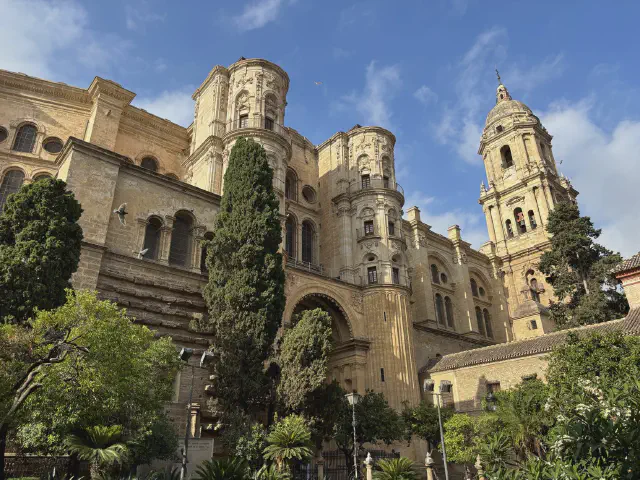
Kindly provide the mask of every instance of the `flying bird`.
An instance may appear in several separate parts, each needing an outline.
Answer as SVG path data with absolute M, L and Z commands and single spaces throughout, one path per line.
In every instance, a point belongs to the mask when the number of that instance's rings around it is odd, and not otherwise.
M 125 215 L 129 214 L 126 211 L 127 203 L 122 203 L 118 208 L 118 209 L 113 210 L 113 213 L 117 215 L 122 225 L 126 225 Z
M 149 250 L 149 248 L 146 248 L 138 252 L 138 259 L 142 259 L 146 254 Z
M 315 81 L 314 83 L 317 85 L 322 85 L 322 82 L 320 81 Z

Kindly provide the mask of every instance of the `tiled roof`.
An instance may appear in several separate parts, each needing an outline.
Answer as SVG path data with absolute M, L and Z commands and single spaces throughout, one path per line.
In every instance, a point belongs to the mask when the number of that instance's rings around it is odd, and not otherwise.
M 437 363 L 430 361 L 424 370 L 432 373 L 460 368 L 475 365 L 483 364 L 550 352 L 554 348 L 564 343 L 568 332 L 596 332 L 605 333 L 621 329 L 625 334 L 640 335 L 640 307 L 630 311 L 626 318 L 615 320 L 593 325 L 589 325 L 543 335 L 538 337 L 469 350 L 440 357 Z
M 612 270 L 612 273 L 619 273 L 638 268 L 640 268 L 640 253 L 637 254 L 627 259 L 622 262 Z

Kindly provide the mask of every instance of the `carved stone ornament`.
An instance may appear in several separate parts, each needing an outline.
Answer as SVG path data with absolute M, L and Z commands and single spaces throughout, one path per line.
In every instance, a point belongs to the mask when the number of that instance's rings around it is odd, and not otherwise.
M 524 201 L 524 197 L 522 196 L 515 196 L 508 200 L 506 203 L 507 206 L 510 206 L 520 202 Z
M 295 286 L 298 282 L 297 276 L 290 272 L 286 272 L 286 283 L 292 286 Z
M 269 72 L 265 74 L 266 78 L 266 84 L 267 88 L 270 88 L 276 91 L 279 91 L 281 87 L 278 78 L 273 74 Z
M 360 293 L 354 292 L 353 291 L 351 300 L 351 304 L 355 311 L 360 314 L 363 314 L 364 309 L 363 308 L 363 297 Z
M 248 77 L 248 79 L 245 75 L 241 75 L 236 82 L 236 88 L 242 88 L 247 84 L 252 84 L 253 82 L 253 77 Z

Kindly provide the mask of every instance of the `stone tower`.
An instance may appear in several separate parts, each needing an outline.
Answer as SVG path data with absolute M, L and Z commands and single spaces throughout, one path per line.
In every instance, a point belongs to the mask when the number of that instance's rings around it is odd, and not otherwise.
M 512 98 L 509 92 L 498 76 L 499 83 L 496 94 L 496 106 L 488 113 L 478 152 L 483 158 L 489 186 L 482 183 L 479 201 L 485 214 L 490 240 L 495 244 L 497 256 L 501 259 L 504 285 L 507 293 L 514 338 L 519 339 L 541 335 L 554 329 L 545 306 L 553 296 L 552 288 L 545 284 L 544 277 L 537 269 L 540 256 L 550 247 L 549 236 L 545 229 L 549 213 L 559 201 L 574 201 L 578 193 L 558 171 L 551 144 L 552 137 L 534 113 L 523 103 Z

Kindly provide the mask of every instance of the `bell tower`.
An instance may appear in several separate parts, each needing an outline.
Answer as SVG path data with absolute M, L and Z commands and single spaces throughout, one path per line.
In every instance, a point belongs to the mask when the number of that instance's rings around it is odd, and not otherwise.
M 558 173 L 551 142 L 552 137 L 534 113 L 523 103 L 513 99 L 496 70 L 498 81 L 496 93 L 496 104 L 488 114 L 478 152 L 483 158 L 488 184 L 482 182 L 479 202 L 485 214 L 490 240 L 496 246 L 496 253 L 502 261 L 503 280 L 508 297 L 510 315 L 515 340 L 544 334 L 555 329 L 548 315 L 549 300 L 554 298 L 551 287 L 545 283 L 544 277 L 537 268 L 540 256 L 550 247 L 549 236 L 545 228 L 548 216 L 558 202 L 574 201 L 578 193 L 566 178 Z

